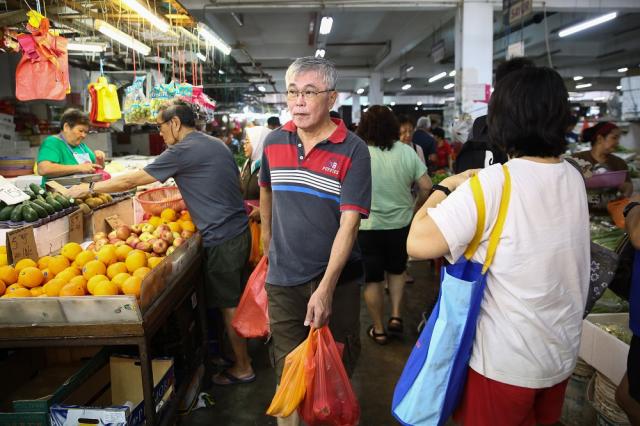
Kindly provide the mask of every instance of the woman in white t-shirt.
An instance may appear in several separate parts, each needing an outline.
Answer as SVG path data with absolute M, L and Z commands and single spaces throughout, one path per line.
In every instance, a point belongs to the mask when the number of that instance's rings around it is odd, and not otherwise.
M 527 68 L 509 74 L 497 85 L 490 101 L 488 119 L 490 139 L 510 152 L 511 160 L 507 163 L 512 181 L 511 197 L 504 228 L 493 263 L 488 271 L 487 284 L 480 311 L 464 394 L 454 418 L 462 424 L 485 425 L 520 425 L 553 424 L 559 419 L 567 381 L 575 366 L 580 342 L 582 319 L 589 285 L 590 263 L 588 211 L 584 182 L 578 171 L 559 157 L 565 150 L 564 132 L 569 118 L 568 95 L 561 77 L 553 70 L 546 68 Z M 458 261 L 475 233 L 477 213 L 468 179 L 475 171 L 468 171 L 443 180 L 414 218 L 407 243 L 408 253 L 413 257 L 427 259 L 445 256 L 452 262 Z M 500 164 L 478 172 L 484 193 L 487 215 L 482 242 L 472 260 L 484 263 L 489 234 L 496 221 L 504 179 Z

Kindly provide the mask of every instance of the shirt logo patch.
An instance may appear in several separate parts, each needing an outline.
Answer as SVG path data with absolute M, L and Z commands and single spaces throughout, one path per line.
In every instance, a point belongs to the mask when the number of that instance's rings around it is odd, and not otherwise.
M 339 163 L 337 159 L 335 158 L 331 158 L 326 162 L 325 162 L 322 168 L 322 171 L 332 174 L 337 175 L 339 175 L 340 171 Z

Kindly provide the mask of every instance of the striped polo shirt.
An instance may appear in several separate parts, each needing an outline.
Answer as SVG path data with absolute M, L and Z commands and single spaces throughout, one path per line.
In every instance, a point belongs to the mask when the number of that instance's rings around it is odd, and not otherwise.
M 368 216 L 371 202 L 371 178 L 370 155 L 367 145 L 358 137 L 347 129 L 342 120 L 331 119 L 338 127 L 331 136 L 319 143 L 305 156 L 304 147 L 298 136 L 295 124 L 291 121 L 269 134 L 265 140 L 259 182 L 261 186 L 272 186 L 272 237 L 269 254 L 269 267 L 267 282 L 274 285 L 293 286 L 302 284 L 321 276 L 327 267 L 332 246 L 340 224 L 340 212 L 350 210 L 359 212 L 364 219 Z M 359 247 L 354 242 L 354 247 L 338 283 L 361 277 L 363 273 Z

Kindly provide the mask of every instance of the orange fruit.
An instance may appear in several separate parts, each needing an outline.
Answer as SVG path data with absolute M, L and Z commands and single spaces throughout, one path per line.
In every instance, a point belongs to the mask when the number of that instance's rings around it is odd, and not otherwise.
M 0 282 L 0 296 L 4 294 L 6 290 L 6 286 L 4 282 L 1 279 Z
M 38 286 L 38 287 L 31 288 L 30 290 L 32 297 L 37 297 L 43 294 L 44 294 L 44 290 L 42 286 Z
M 52 258 L 48 263 L 47 268 L 54 276 L 58 274 L 71 265 L 69 261 L 65 256 L 59 255 Z
M 117 285 L 120 290 L 122 290 L 122 285 L 127 279 L 131 277 L 130 273 L 123 272 L 114 276 L 111 280 L 111 282 Z
M 62 279 L 66 282 L 70 282 L 71 279 L 79 275 L 80 275 L 80 271 L 75 268 L 70 266 L 58 274 L 57 273 L 56 278 Z
M 116 253 L 117 259 L 119 262 L 123 262 L 126 258 L 129 253 L 134 249 L 128 245 L 125 244 L 120 246 L 116 248 Z
M 125 281 L 122 285 L 122 292 L 126 295 L 134 295 L 138 298 L 140 295 L 142 280 L 140 277 L 132 276 Z
M 7 287 L 5 293 L 9 293 L 14 291 L 17 289 L 22 288 L 26 288 L 22 285 L 17 283 L 13 284 L 12 284 Z
M 94 296 L 107 296 L 118 295 L 119 291 L 117 285 L 107 280 L 106 280 L 97 283 L 94 289 Z
M 186 221 L 182 221 L 181 225 L 183 230 L 193 232 L 195 232 L 196 228 L 193 222 L 189 220 L 184 220 Z
M 184 220 L 183 221 L 187 220 L 192 221 L 191 216 L 188 210 L 182 210 L 180 216 L 180 220 Z
M 154 268 L 160 264 L 164 258 L 162 257 L 150 257 L 147 262 L 147 266 L 152 269 Z
M 49 270 L 50 269 L 46 268 L 42 270 L 44 279 L 43 282 L 43 284 L 48 282 L 55 277 Z
M 178 217 L 176 211 L 170 208 L 165 208 L 161 213 L 160 217 L 165 220 L 171 222 L 175 221 Z
M 49 262 L 52 258 L 52 256 L 48 256 L 48 255 L 40 258 L 37 263 L 38 268 L 42 270 L 43 269 L 47 268 Z
M 142 267 L 138 269 L 133 273 L 133 276 L 136 276 L 142 279 L 146 278 L 144 277 L 152 270 L 148 267 Z
M 127 272 L 128 270 L 125 263 L 123 262 L 118 262 L 111 265 L 107 268 L 107 272 L 106 275 L 111 279 L 113 279 L 116 275 L 120 273 Z
M 59 294 L 60 297 L 71 296 L 84 296 L 85 294 L 84 286 L 80 284 L 74 284 L 68 283 L 61 288 Z
M 95 255 L 92 251 L 83 251 L 77 255 L 74 261 L 74 262 L 79 268 L 83 268 L 85 264 L 92 260 L 95 260 L 96 256 Z
M 79 275 L 74 277 L 67 283 L 70 284 L 81 285 L 84 289 L 86 294 L 87 290 L 87 282 L 85 278 L 83 276 Z
M 161 224 L 161 218 L 157 216 L 151 216 L 153 217 L 149 218 L 147 222 L 154 226 L 154 228 Z
M 66 285 L 67 283 L 62 280 L 55 278 L 47 282 L 43 287 L 44 292 L 47 296 L 51 297 L 55 297 L 58 296 L 60 291 L 62 287 Z
M 103 263 L 98 260 L 92 260 L 85 264 L 83 268 L 83 274 L 84 278 L 88 280 L 92 277 L 96 275 L 106 275 L 106 267 Z
M 104 281 L 108 281 L 109 280 L 107 276 L 103 275 L 95 275 L 88 280 L 86 284 L 87 289 L 90 294 L 95 294 L 94 291 L 95 291 L 95 287 L 99 282 Z
M 4 266 L 0 266 L 0 279 L 6 284 L 10 285 L 16 283 L 18 278 L 18 274 L 14 267 L 10 265 L 6 265 Z
M 116 247 L 110 244 L 106 244 L 96 253 L 96 259 L 100 261 L 104 264 L 108 266 L 117 262 Z
M 65 244 L 61 250 L 61 255 L 72 261 L 77 257 L 77 255 L 83 251 L 82 247 L 77 243 L 73 242 L 68 242 L 70 243 Z
M 13 298 L 24 297 L 32 297 L 32 295 L 29 289 L 25 288 L 21 287 L 23 288 L 17 288 L 13 291 L 11 292 L 7 292 L 3 297 Z
M 15 269 L 18 273 L 23 269 L 27 267 L 36 267 L 38 266 L 36 262 L 31 259 L 27 258 L 23 259 L 22 259 L 15 264 Z
M 8 261 L 7 254 L 5 253 L 0 253 L 0 266 L 8 265 Z
M 18 284 L 28 288 L 36 287 L 41 285 L 44 280 L 44 276 L 41 270 L 34 266 L 29 266 L 31 267 L 26 267 L 21 270 L 18 277 Z
M 143 267 L 147 265 L 147 257 L 144 251 L 137 250 L 132 250 L 128 255 L 125 261 L 125 264 L 129 272 L 132 273 L 139 268 Z
M 178 232 L 178 233 L 182 232 L 182 227 L 180 223 L 178 222 L 169 222 L 168 225 L 171 231 L 174 232 Z

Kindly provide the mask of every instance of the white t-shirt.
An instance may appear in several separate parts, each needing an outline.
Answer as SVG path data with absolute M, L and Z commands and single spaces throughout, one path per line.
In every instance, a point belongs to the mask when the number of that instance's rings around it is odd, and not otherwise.
M 583 313 L 589 288 L 590 262 L 589 221 L 585 187 L 581 175 L 568 163 L 545 164 L 521 159 L 513 159 L 507 163 L 512 181 L 511 199 L 502 235 L 494 259 L 487 276 L 487 285 L 480 311 L 470 363 L 471 368 L 488 378 L 511 385 L 538 389 L 553 386 L 570 376 L 575 366 L 580 341 Z M 447 241 L 450 251 L 449 261 L 457 261 L 463 254 L 475 232 L 477 213 L 469 182 L 465 182 L 437 207 L 427 210 Z M 490 233 L 497 218 L 504 179 L 500 164 L 482 170 L 479 175 L 484 194 L 487 216 L 482 242 L 472 260 L 484 263 Z

